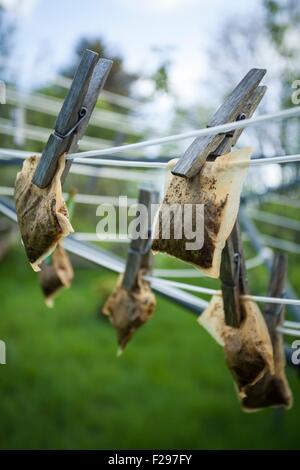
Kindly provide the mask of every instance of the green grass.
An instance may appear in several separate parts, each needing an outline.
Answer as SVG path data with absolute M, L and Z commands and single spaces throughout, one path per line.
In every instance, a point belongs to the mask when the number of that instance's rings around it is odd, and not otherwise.
M 101 269 L 77 269 L 73 287 L 60 295 L 51 311 L 44 306 L 36 275 L 30 268 L 21 248 L 15 248 L 0 264 L 0 338 L 7 343 L 7 364 L 0 367 L 0 448 L 5 449 L 25 448 L 30 449 L 84 449 L 167 448 L 218 449 L 299 448 L 300 382 L 293 370 L 288 372 L 295 399 L 295 405 L 291 411 L 283 413 L 267 410 L 258 413 L 246 414 L 241 411 L 230 375 L 224 363 L 223 351 L 197 323 L 195 317 L 187 311 L 160 297 L 154 317 L 136 335 L 121 358 L 116 357 L 117 346 L 114 332 L 109 323 L 99 318 L 99 307 L 114 285 L 116 277 Z

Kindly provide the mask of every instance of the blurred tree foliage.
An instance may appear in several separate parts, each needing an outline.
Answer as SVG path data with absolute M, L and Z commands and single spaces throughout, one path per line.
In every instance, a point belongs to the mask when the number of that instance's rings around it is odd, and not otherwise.
M 13 80 L 13 74 L 11 70 L 9 59 L 10 57 L 10 53 L 14 38 L 15 29 L 15 25 L 13 19 L 9 16 L 4 8 L 0 4 L 0 79 L 7 84 L 11 84 Z M 1 114 L 1 118 L 9 118 L 11 115 L 11 109 L 8 105 L 4 105 L 0 106 Z M 0 133 L 0 146 L 3 147 L 10 146 L 11 142 L 11 137 Z
M 74 58 L 70 64 L 62 69 L 62 75 L 72 78 L 82 55 L 85 49 L 89 49 L 97 53 L 101 56 L 113 60 L 113 65 L 105 85 L 105 89 L 118 94 L 126 96 L 130 95 L 132 84 L 137 80 L 138 76 L 135 74 L 130 73 L 125 69 L 123 58 L 118 54 L 114 53 L 102 38 L 81 38 L 76 45 Z
M 300 25 L 300 4 L 299 0 L 264 0 L 264 14 L 266 30 L 271 42 L 274 46 L 281 61 L 281 76 L 280 99 L 281 106 L 285 108 L 292 105 L 291 98 L 292 91 L 291 86 L 294 81 L 300 77 L 300 49 L 299 51 L 300 35 L 299 27 Z M 295 127 L 295 121 L 287 121 L 282 123 L 281 134 L 282 143 L 284 148 L 291 153 L 299 149 L 300 140 L 299 125 Z M 290 144 L 294 141 L 294 145 Z
M 210 51 L 211 75 L 220 78 L 212 81 L 218 103 L 225 88 L 229 93 L 232 88 L 247 72 L 250 68 L 259 67 L 268 69 L 265 82 L 269 87 L 267 93 L 260 106 L 260 111 L 269 112 L 294 106 L 291 100 L 293 80 L 300 78 L 300 59 L 299 38 L 300 2 L 296 0 L 262 0 L 260 8 L 254 9 L 254 13 L 226 19 L 216 41 Z M 248 131 L 259 154 L 271 154 L 298 153 L 300 141 L 299 119 L 291 119 L 281 123 L 254 128 Z M 291 166 L 282 169 L 286 178 L 291 176 Z
M 11 80 L 9 71 L 8 61 L 9 57 L 15 30 L 15 25 L 12 19 L 8 15 L 4 9 L 0 4 L 0 75 L 1 79 L 7 82 Z

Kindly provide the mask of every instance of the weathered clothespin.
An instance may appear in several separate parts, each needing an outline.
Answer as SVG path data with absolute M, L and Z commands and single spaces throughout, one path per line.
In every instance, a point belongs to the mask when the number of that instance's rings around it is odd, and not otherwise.
M 285 293 L 286 284 L 287 276 L 287 259 L 286 255 L 280 254 L 276 254 L 274 257 L 273 264 L 271 272 L 269 285 L 268 292 L 267 296 L 278 298 L 284 297 Z M 277 338 L 278 336 L 277 327 L 282 325 L 284 321 L 284 305 L 276 304 L 266 304 L 263 314 L 268 328 L 272 344 L 276 343 Z
M 224 302 L 225 320 L 227 324 L 234 327 L 238 327 L 242 318 L 242 308 L 239 299 L 239 295 L 248 293 L 248 288 L 246 276 L 245 260 L 243 256 L 240 229 L 238 223 L 236 223 L 231 235 L 228 239 L 225 247 L 222 253 L 222 258 L 220 275 Z M 226 123 L 249 118 L 252 116 L 264 95 L 267 87 L 258 85 L 267 71 L 263 69 L 251 69 L 228 97 L 215 114 L 209 124 L 209 127 L 217 126 Z M 174 175 L 191 178 L 200 172 L 202 167 L 207 160 L 215 160 L 218 156 L 228 153 L 233 145 L 236 143 L 243 130 L 238 128 L 237 130 L 221 134 L 198 137 L 191 144 L 175 166 L 172 172 Z
M 217 111 L 210 122 L 208 127 L 212 127 L 242 119 L 251 117 L 266 91 L 266 86 L 258 86 L 267 71 L 263 69 L 251 69 L 236 87 Z M 236 142 L 243 131 L 242 128 L 234 131 L 220 134 L 197 137 L 188 148 L 179 160 L 172 171 L 174 175 L 186 177 L 190 178 L 198 174 L 208 157 L 214 158 L 220 155 L 227 153 Z
M 37 186 L 41 188 L 47 187 L 51 182 L 55 174 L 59 157 L 65 153 L 76 152 L 79 141 L 85 133 L 89 120 L 97 101 L 100 92 L 106 80 L 112 65 L 112 61 L 107 59 L 99 59 L 98 54 L 89 50 L 85 50 L 68 93 L 65 99 L 55 124 L 54 131 L 50 136 L 42 154 L 41 158 L 33 177 L 32 182 Z M 62 178 L 63 182 L 72 163 L 68 159 Z
M 220 275 L 223 299 L 225 318 L 225 323 L 230 326 L 235 327 L 239 327 L 243 314 L 240 299 L 240 295 L 244 295 L 249 293 L 246 268 L 241 237 L 241 232 L 237 220 L 231 234 L 222 253 L 222 257 L 220 271 Z
M 138 205 L 144 206 L 147 210 L 147 214 L 144 212 L 145 219 L 143 222 L 141 229 L 141 237 L 132 239 L 130 245 L 124 274 L 122 282 L 122 286 L 129 291 L 135 286 L 138 271 L 143 268 L 146 272 L 150 273 L 152 269 L 153 257 L 151 250 L 152 240 L 151 236 L 152 214 L 151 206 L 158 204 L 159 192 L 150 186 L 143 185 L 139 190 Z

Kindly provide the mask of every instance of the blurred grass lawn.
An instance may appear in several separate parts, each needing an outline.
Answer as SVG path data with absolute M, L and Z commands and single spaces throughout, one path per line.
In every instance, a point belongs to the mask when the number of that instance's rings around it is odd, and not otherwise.
M 116 357 L 116 339 L 110 324 L 98 317 L 99 307 L 115 283 L 116 277 L 99 268 L 89 269 L 77 269 L 73 287 L 59 296 L 53 311 L 44 306 L 36 275 L 29 266 L 21 247 L 12 250 L 0 264 L 0 338 L 7 343 L 7 364 L 0 367 L 0 448 L 5 449 L 25 448 L 30 449 L 92 449 L 159 448 L 222 449 L 299 448 L 300 382 L 294 371 L 287 370 L 295 398 L 295 405 L 289 413 L 267 410 L 258 413 L 246 414 L 241 411 L 229 372 L 226 368 L 222 350 L 197 323 L 195 316 L 159 296 L 154 318 L 138 332 L 121 358 Z

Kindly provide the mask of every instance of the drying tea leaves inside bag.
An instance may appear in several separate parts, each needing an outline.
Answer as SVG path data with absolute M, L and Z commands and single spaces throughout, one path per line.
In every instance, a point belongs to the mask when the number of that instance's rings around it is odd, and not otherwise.
M 292 393 L 287 380 L 285 372 L 285 361 L 284 344 L 282 334 L 276 331 L 276 327 L 282 324 L 284 317 L 283 312 L 279 315 L 274 315 L 274 312 L 268 314 L 264 313 L 264 317 L 269 331 L 273 349 L 273 356 L 275 372 L 274 375 L 270 374 L 266 374 L 255 384 L 248 387 L 246 391 L 246 396 L 243 398 L 242 403 L 243 407 L 249 411 L 254 411 L 258 409 L 271 406 L 276 407 L 282 407 L 289 409 L 292 407 L 293 401 Z
M 42 189 L 35 185 L 31 182 L 40 157 L 34 156 L 25 160 L 21 171 L 17 175 L 15 185 L 15 196 L 16 210 L 22 239 L 30 264 L 35 271 L 39 271 L 41 262 L 53 252 L 59 240 L 74 231 L 69 220 L 67 208 L 62 195 L 61 176 L 65 166 L 65 160 L 64 156 L 60 157 L 55 175 L 51 183 L 48 187 Z
M 219 157 L 213 162 L 207 161 L 197 176 L 188 179 L 176 176 L 170 176 L 164 198 L 155 219 L 152 250 L 164 252 L 193 264 L 206 275 L 215 278 L 219 277 L 222 250 L 233 228 L 238 212 L 243 183 L 245 179 L 252 150 L 251 148 L 244 148 Z M 201 241 L 200 245 L 194 248 L 191 244 L 191 237 L 193 230 Z M 197 222 L 196 207 L 203 209 L 202 213 Z M 171 167 L 175 165 L 176 161 L 172 160 Z M 188 205 L 190 210 L 186 213 Z M 186 218 L 191 220 L 185 220 L 184 213 Z M 191 227 L 188 231 L 187 226 Z M 175 206 L 176 210 L 172 211 Z
M 156 299 L 151 289 L 149 282 L 142 278 L 145 274 L 144 270 L 139 270 L 137 277 L 137 281 L 133 289 L 130 292 L 122 287 L 122 277 L 120 275 L 116 288 L 107 300 L 102 310 L 103 314 L 108 316 L 112 324 L 116 330 L 120 353 L 122 352 L 136 330 L 148 320 L 154 311 L 156 304 Z
M 52 255 L 49 264 L 46 259 L 42 264 L 42 268 L 39 274 L 40 283 L 45 299 L 46 305 L 49 307 L 53 307 L 54 303 L 54 299 L 59 292 L 64 288 L 69 288 L 74 277 L 73 269 L 68 255 L 60 243 L 58 243 Z
M 273 353 L 271 341 L 266 324 L 256 303 L 251 300 L 245 299 L 241 299 L 243 311 L 243 318 L 238 329 L 225 324 L 223 301 L 222 296 L 216 295 L 212 299 L 208 307 L 205 311 L 199 318 L 199 322 L 213 337 L 216 341 L 224 347 L 226 362 L 237 386 L 239 397 L 244 408 L 247 409 L 245 405 L 246 400 L 251 399 L 251 395 L 253 388 L 260 382 L 268 377 L 274 376 L 275 372 Z

